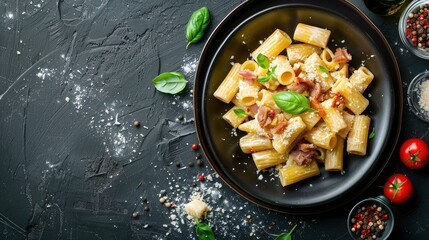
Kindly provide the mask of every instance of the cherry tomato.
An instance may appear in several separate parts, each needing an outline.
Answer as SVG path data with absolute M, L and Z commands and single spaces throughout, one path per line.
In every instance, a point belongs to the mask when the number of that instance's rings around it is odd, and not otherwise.
M 407 140 L 401 145 L 400 150 L 400 158 L 403 163 L 409 168 L 413 169 L 417 169 L 421 168 L 426 165 L 429 161 L 429 147 L 427 143 L 421 139 L 417 138 L 412 138 Z
M 390 177 L 389 177 L 384 186 L 384 194 L 392 203 L 399 204 L 406 202 L 412 196 L 413 192 L 413 186 L 410 180 L 406 175 L 402 174 L 394 174 Z

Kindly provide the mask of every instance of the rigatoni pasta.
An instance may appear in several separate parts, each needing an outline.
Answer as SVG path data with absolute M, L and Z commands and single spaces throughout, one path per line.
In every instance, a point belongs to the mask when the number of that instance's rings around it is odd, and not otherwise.
M 246 134 L 239 139 L 239 145 L 243 153 L 251 155 L 257 170 L 262 171 L 276 166 L 281 185 L 286 186 L 320 174 L 320 168 L 323 164 L 325 171 L 343 171 L 345 162 L 344 153 L 359 155 L 366 155 L 370 117 L 363 114 L 370 102 L 361 94 L 375 78 L 370 70 L 362 65 L 349 76 L 349 63 L 351 56 L 345 48 L 337 48 L 334 53 L 327 45 L 330 35 L 330 30 L 300 23 L 293 34 L 294 44 L 286 32 L 277 29 L 255 50 L 251 54 L 251 59 L 247 59 L 241 63 L 235 63 L 228 74 L 215 92 L 215 97 L 226 103 L 232 102 L 234 105 L 223 115 L 223 119 Z
M 296 28 L 293 37 L 294 40 L 306 43 L 320 47 L 325 48 L 326 48 L 330 35 L 331 31 L 327 29 L 320 28 L 315 26 L 307 25 L 308 24 L 299 23 Z
M 238 91 L 239 87 L 239 82 L 240 78 L 238 74 L 240 70 L 241 64 L 237 63 L 235 63 L 230 70 L 228 74 L 220 85 L 216 90 L 213 95 L 218 99 L 226 103 L 229 103 Z
M 262 54 L 269 58 L 275 57 L 283 51 L 291 44 L 292 40 L 285 32 L 279 29 L 277 29 L 251 54 L 254 59 L 256 59 L 258 55 L 258 54 Z

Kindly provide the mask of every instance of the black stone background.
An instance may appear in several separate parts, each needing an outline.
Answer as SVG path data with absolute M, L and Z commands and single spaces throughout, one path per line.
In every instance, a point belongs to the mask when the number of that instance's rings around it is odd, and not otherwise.
M 338 210 L 319 216 L 294 216 L 266 210 L 246 201 L 217 178 L 201 151 L 204 167 L 197 166 L 195 158 L 197 153 L 190 146 L 197 142 L 193 120 L 192 97 L 193 76 L 195 72 L 191 65 L 198 62 L 198 57 L 209 34 L 228 13 L 243 1 L 219 1 L 77 0 L 2 0 L 0 4 L 0 239 L 195 239 L 193 223 L 185 218 L 180 207 L 189 200 L 192 192 L 199 191 L 213 208 L 206 220 L 213 228 L 218 239 L 273 239 L 275 235 L 289 230 L 297 223 L 292 239 L 348 239 L 346 220 L 348 211 L 353 204 L 364 198 L 381 194 L 381 186 L 390 174 L 399 172 L 409 175 L 415 186 L 415 196 L 405 205 L 395 206 L 396 226 L 393 239 L 426 239 L 429 232 L 429 192 L 426 187 L 429 180 L 429 167 L 416 171 L 406 169 L 398 159 L 398 146 L 393 146 L 395 152 L 379 178 L 365 193 Z M 428 69 L 428 61 L 416 58 L 404 48 L 398 37 L 397 24 L 400 13 L 387 17 L 378 16 L 368 11 L 361 0 L 352 0 L 356 5 L 369 16 L 385 35 L 397 57 L 403 80 L 404 94 L 409 83 L 416 74 Z M 192 12 L 206 5 L 212 14 L 212 22 L 203 40 L 186 50 L 184 32 L 187 21 Z M 184 71 L 189 83 L 184 93 L 174 96 L 157 92 L 150 81 L 157 75 L 166 71 Z M 405 100 L 400 142 L 409 137 L 420 137 L 429 142 L 428 125 L 412 115 Z M 178 206 L 169 209 L 158 202 L 162 195 Z M 198 182 L 196 177 L 203 173 L 209 180 Z M 141 128 L 131 126 L 134 120 L 141 120 Z M 116 113 L 121 126 L 114 125 Z M 131 216 L 134 212 L 140 212 L 138 219 Z M 196 165 L 192 168 L 187 165 L 190 160 Z M 184 120 L 176 119 L 183 114 Z

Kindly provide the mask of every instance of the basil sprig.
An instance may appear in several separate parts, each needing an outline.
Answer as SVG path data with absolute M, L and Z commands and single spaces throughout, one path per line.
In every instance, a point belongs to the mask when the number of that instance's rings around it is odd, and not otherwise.
M 369 135 L 369 139 L 373 139 L 375 136 L 375 129 L 374 127 Z
M 291 235 L 293 231 L 294 231 L 297 226 L 298 225 L 294 225 L 294 226 L 290 232 L 286 232 L 282 234 L 281 234 L 274 239 L 276 240 L 292 240 L 292 236 Z
M 215 240 L 215 236 L 213 231 L 209 225 L 205 223 L 197 222 L 196 229 L 196 233 L 198 237 L 202 240 Z
M 164 72 L 166 73 L 162 73 L 152 80 L 153 83 L 156 89 L 161 92 L 166 93 L 172 94 L 176 94 L 180 92 L 186 87 L 187 83 L 187 82 L 183 74 L 176 72 Z
M 323 72 L 328 73 L 329 71 L 327 68 L 321 65 L 319 65 L 319 69 Z
M 273 98 L 277 106 L 283 110 L 284 112 L 292 114 L 299 114 L 307 111 L 312 109 L 309 102 L 308 98 L 305 96 L 296 92 L 290 91 L 286 91 L 282 92 L 279 92 L 273 95 Z
M 246 116 L 246 112 L 242 109 L 240 108 L 236 108 L 233 110 L 234 112 L 238 117 L 242 118 Z
M 210 22 L 210 15 L 209 11 L 207 7 L 202 7 L 194 12 L 191 16 L 188 22 L 186 29 L 186 38 L 188 41 L 186 48 L 188 48 L 190 44 L 197 42 L 203 37 L 204 33 L 204 31 L 208 26 Z
M 278 66 L 273 66 L 270 70 L 270 63 L 267 57 L 264 55 L 260 53 L 259 52 L 256 59 L 259 66 L 264 69 L 268 69 L 269 70 L 266 75 L 267 76 L 259 76 L 258 78 L 258 82 L 264 83 L 262 82 L 268 82 L 270 79 L 271 78 L 275 80 L 279 80 L 278 79 L 274 72 L 277 67 Z

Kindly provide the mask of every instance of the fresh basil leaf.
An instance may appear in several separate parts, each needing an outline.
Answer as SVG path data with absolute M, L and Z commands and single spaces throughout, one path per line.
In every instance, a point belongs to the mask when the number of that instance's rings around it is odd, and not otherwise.
M 375 128 L 373 128 L 369 136 L 369 139 L 373 139 L 375 136 Z
M 236 108 L 233 110 L 236 115 L 241 118 L 245 117 L 247 115 L 245 111 L 244 110 L 239 108 Z
M 274 72 L 270 72 L 270 77 L 274 80 L 278 80 L 278 78 Z
M 278 78 L 276 74 L 275 75 L 275 71 L 277 67 L 277 65 L 275 65 L 275 66 L 271 68 L 270 73 L 271 78 L 275 80 L 278 80 Z
M 274 73 L 277 67 L 277 65 L 276 65 L 272 67 L 270 71 L 273 73 Z
M 299 114 L 307 111 L 311 109 L 309 101 L 307 97 L 303 95 L 296 92 L 290 91 L 280 92 L 273 95 L 273 98 L 277 106 L 283 110 L 284 112 L 294 114 Z
M 270 78 L 270 77 L 271 76 L 267 75 L 266 76 L 262 76 L 258 77 L 257 81 L 261 83 L 268 82 Z
M 164 72 L 166 73 L 162 73 L 152 80 L 153 83 L 156 89 L 161 92 L 166 93 L 172 94 L 176 94 L 182 91 L 186 86 L 187 82 L 183 74 L 176 72 Z
M 267 57 L 264 55 L 260 53 L 257 55 L 257 59 L 256 59 L 259 66 L 265 69 L 268 69 L 270 65 L 270 63 Z
M 196 232 L 198 237 L 202 240 L 215 240 L 215 236 L 213 231 L 209 225 L 204 223 L 198 223 L 196 226 Z
M 288 232 L 281 234 L 274 239 L 277 240 L 292 240 L 292 236 L 291 235 L 292 233 L 295 229 L 297 225 L 295 225 L 290 232 Z
M 319 65 L 319 69 L 323 72 L 328 73 L 329 71 L 327 68 L 321 65 Z
M 197 42 L 203 37 L 204 33 L 204 31 L 208 26 L 210 22 L 210 13 L 207 7 L 202 7 L 194 12 L 191 16 L 188 22 L 186 29 L 186 38 L 188 41 L 186 48 L 188 48 L 190 44 Z

